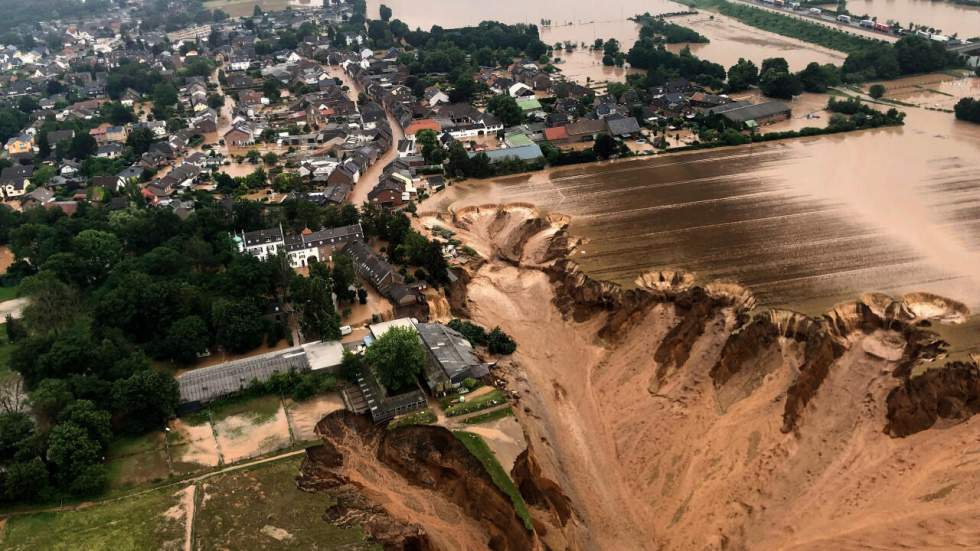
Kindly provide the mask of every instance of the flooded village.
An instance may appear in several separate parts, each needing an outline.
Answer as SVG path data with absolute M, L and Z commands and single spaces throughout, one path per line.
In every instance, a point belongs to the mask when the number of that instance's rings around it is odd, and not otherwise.
M 0 129 L 7 134 L 0 173 L 3 340 L 0 354 L 0 546 L 12 549 L 286 549 L 500 550 L 978 548 L 980 385 L 980 123 L 980 29 L 980 8 L 970 1 L 856 0 L 824 3 L 775 0 L 540 0 L 184 0 L 134 1 L 96 13 L 60 0 L 66 16 L 15 25 L 0 40 Z

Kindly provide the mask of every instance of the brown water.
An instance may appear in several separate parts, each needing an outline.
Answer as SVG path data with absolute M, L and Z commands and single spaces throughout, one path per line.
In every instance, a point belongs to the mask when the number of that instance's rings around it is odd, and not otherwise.
M 641 272 L 657 269 L 678 269 L 694 272 L 702 281 L 727 280 L 749 286 L 765 306 L 789 306 L 814 313 L 870 290 L 897 294 L 914 290 L 933 292 L 963 301 L 976 311 L 980 302 L 980 127 L 955 122 L 949 114 L 913 109 L 907 127 L 659 157 L 647 160 L 569 168 L 500 180 L 493 184 L 461 184 L 423 208 L 496 202 L 527 202 L 572 216 L 571 233 L 586 239 L 575 257 L 591 275 L 628 284 Z
M 637 26 L 627 18 L 646 12 L 654 14 L 684 11 L 686 7 L 667 0 L 614 0 L 610 2 L 561 2 L 557 0 L 526 2 L 515 0 L 500 0 L 496 2 L 478 2 L 474 0 L 386 0 L 385 4 L 393 9 L 394 17 L 405 21 L 410 27 L 427 29 L 436 24 L 446 28 L 473 25 L 485 20 L 495 20 L 507 23 L 530 23 L 539 25 L 542 40 L 549 44 L 568 41 L 590 44 L 597 38 L 607 39 L 616 38 L 627 50 L 637 39 Z M 729 67 L 742 57 L 761 63 L 762 59 L 775 56 L 785 57 L 793 69 L 801 69 L 810 62 L 842 64 L 843 54 L 792 39 L 764 32 L 716 14 L 702 14 L 677 19 L 678 23 L 691 27 L 707 37 L 711 43 L 690 45 L 694 54 Z M 623 78 L 623 70 L 602 67 L 601 61 L 586 51 L 578 51 L 569 57 L 567 65 L 560 66 L 568 77 L 582 82 L 587 77 L 598 81 Z M 372 0 L 368 2 L 368 15 L 376 14 L 380 4 L 379 0 Z M 680 44 L 669 47 L 673 51 L 678 51 L 686 45 Z M 541 20 L 551 18 L 549 27 L 541 26 Z

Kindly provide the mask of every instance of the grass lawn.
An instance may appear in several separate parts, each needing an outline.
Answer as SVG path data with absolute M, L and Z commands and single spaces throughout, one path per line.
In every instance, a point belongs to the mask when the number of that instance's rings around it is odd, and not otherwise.
M 514 415 L 512 408 L 508 407 L 471 417 L 461 421 L 466 424 L 478 424 L 490 422 Z
M 292 458 L 285 460 L 261 465 L 254 468 L 220 475 L 204 482 L 199 492 L 194 531 L 194 548 L 200 550 L 239 549 L 315 549 L 380 550 L 381 546 L 367 542 L 361 530 L 338 528 L 321 519 L 322 515 L 331 502 L 329 495 L 305 493 L 296 488 L 295 481 L 301 458 Z
M 466 414 L 497 406 L 507 402 L 506 396 L 499 389 L 495 389 L 490 392 L 463 402 L 457 402 L 450 405 L 444 403 L 443 405 L 446 415 L 450 417 Z
M 168 479 L 171 475 L 165 444 L 165 434 L 161 432 L 154 432 L 142 436 L 136 437 L 119 438 L 111 443 L 107 452 L 107 466 L 109 473 L 109 490 L 119 490 L 147 483 L 156 483 Z
M 241 17 L 252 16 L 254 12 L 254 6 L 257 5 L 264 11 L 275 11 L 284 10 L 288 4 L 288 0 L 209 0 L 204 3 L 205 9 L 220 9 L 225 12 L 231 17 Z
M 504 470 L 490 448 L 480 436 L 463 431 L 453 431 L 454 436 L 463 443 L 466 447 L 484 466 L 497 486 L 510 497 L 517 514 L 522 520 L 525 526 L 529 531 L 533 531 L 530 515 L 525 502 L 509 475 Z
M 266 396 L 236 398 L 214 403 L 210 407 L 213 422 L 217 424 L 221 421 L 230 417 L 241 415 L 249 416 L 253 424 L 260 424 L 266 422 L 275 417 L 281 406 L 280 397 L 275 395 L 264 395 Z
M 0 286 L 0 302 L 3 302 L 17 298 L 18 287 L 12 287 Z
M 426 425 L 434 423 L 437 419 L 436 415 L 429 409 L 425 409 L 420 411 L 398 417 L 391 421 L 388 426 L 388 430 L 392 430 L 400 427 L 416 425 Z
M 32 551 L 37 550 L 56 551 L 85 550 L 89 551 L 104 550 L 111 551 L 145 549 L 179 549 L 183 547 L 185 529 L 184 518 L 169 519 L 165 512 L 179 502 L 179 498 L 174 496 L 177 489 L 169 488 L 76 511 L 53 513 L 43 513 L 12 517 L 7 522 L 0 545 L 4 549 L 14 551 Z

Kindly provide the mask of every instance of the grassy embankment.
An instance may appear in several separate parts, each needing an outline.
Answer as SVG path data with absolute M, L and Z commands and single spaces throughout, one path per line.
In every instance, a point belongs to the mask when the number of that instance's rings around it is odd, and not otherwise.
M 529 531 L 534 531 L 527 505 L 510 477 L 505 471 L 490 448 L 480 436 L 463 431 L 453 431 L 454 436 L 463 443 L 470 452 L 482 463 L 494 482 L 503 492 L 509 496 L 517 514 Z
M 463 423 L 468 424 L 480 424 L 494 421 L 515 415 L 512 408 L 508 407 L 471 417 L 463 420 Z
M 428 408 L 423 410 L 398 417 L 391 421 L 387 427 L 388 430 L 393 430 L 401 427 L 419 425 L 428 425 L 436 422 L 437 416 Z
M 497 406 L 507 402 L 507 400 L 504 394 L 498 389 L 493 389 L 492 391 L 472 399 L 467 399 L 463 402 L 456 402 L 451 398 L 443 398 L 441 404 L 447 416 L 452 417 L 467 414 Z
M 683 4 L 696 8 L 714 11 L 737 20 L 745 24 L 765 31 L 811 43 L 845 53 L 852 53 L 863 50 L 878 41 L 847 33 L 838 29 L 761 9 L 741 4 L 732 3 L 725 0 L 681 0 Z

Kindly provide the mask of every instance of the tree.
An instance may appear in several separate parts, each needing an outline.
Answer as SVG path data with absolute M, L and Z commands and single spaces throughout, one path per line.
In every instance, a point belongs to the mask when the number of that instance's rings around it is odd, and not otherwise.
M 496 116 L 506 126 L 515 126 L 523 123 L 523 113 L 521 109 L 514 98 L 506 94 L 500 94 L 492 97 L 487 104 L 487 110 Z
M 112 396 L 115 410 L 121 414 L 124 429 L 133 434 L 139 434 L 162 427 L 168 419 L 174 415 L 179 401 L 179 387 L 174 377 L 149 369 L 145 369 L 135 373 L 126 379 L 120 379 L 113 384 Z
M 245 157 L 250 163 L 254 164 L 258 163 L 261 158 L 261 154 L 257 150 L 251 149 L 246 153 Z
M 3 498 L 9 501 L 16 501 L 35 498 L 39 497 L 48 485 L 48 471 L 41 457 L 34 457 L 26 461 L 12 463 L 6 466 L 5 476 L 2 482 Z
M 108 445 L 112 437 L 112 432 L 110 424 L 110 414 L 106 411 L 98 409 L 91 400 L 76 400 L 63 409 L 59 417 L 59 423 L 72 423 L 86 430 L 89 437 L 100 444 L 104 448 Z
M 5 462 L 12 459 L 23 449 L 28 445 L 31 438 L 34 434 L 34 423 L 29 415 L 23 412 L 1 412 L 0 417 L 0 462 Z
M 154 135 L 150 129 L 144 127 L 140 127 L 132 130 L 127 138 L 126 144 L 133 149 L 133 151 L 137 156 L 147 152 L 154 141 Z
M 785 58 L 778 57 L 774 58 L 768 58 L 763 60 L 759 75 L 762 75 L 771 70 L 778 72 L 788 73 L 790 72 L 788 63 Z
M 52 420 L 57 418 L 60 414 L 63 408 L 74 399 L 68 383 L 63 379 L 44 379 L 35 385 L 33 392 L 31 391 L 29 400 L 32 410 L 38 414 Z
M 225 300 L 216 301 L 212 309 L 212 319 L 215 330 L 215 341 L 226 350 L 236 353 L 244 352 L 258 347 L 262 342 L 264 334 L 264 327 L 262 321 L 262 313 L 251 298 L 239 301 Z
M 209 332 L 206 324 L 203 319 L 195 315 L 191 315 L 175 321 L 168 330 L 166 338 L 167 348 L 171 358 L 180 363 L 190 364 L 197 360 L 198 355 L 207 351 L 209 342 Z
M 337 295 L 338 301 L 348 303 L 354 300 L 354 292 L 349 289 L 354 285 L 356 275 L 351 257 L 347 254 L 339 254 L 334 256 L 334 265 L 331 273 L 331 277 L 333 288 L 333 293 Z
M 759 73 L 755 64 L 751 61 L 740 58 L 737 63 L 730 68 L 727 74 L 729 91 L 736 92 L 746 90 L 751 86 L 757 84 L 759 79 Z
M 511 354 L 515 351 L 517 346 L 515 341 L 498 327 L 495 327 L 487 336 L 487 341 L 488 351 L 493 354 L 500 354 L 507 355 Z
M 103 450 L 99 443 L 91 438 L 85 429 L 73 423 L 69 422 L 60 424 L 54 427 L 49 434 L 47 456 L 49 461 L 57 470 L 57 476 L 62 486 L 68 487 L 90 467 L 98 464 Z
M 879 99 L 885 95 L 886 89 L 884 85 L 880 84 L 872 84 L 869 89 L 869 95 L 875 99 Z
M 957 103 L 954 108 L 955 115 L 957 119 L 980 124 L 980 100 L 972 98 L 962 98 Z
M 335 340 L 340 338 L 340 320 L 333 306 L 330 279 L 321 275 L 327 270 L 315 270 L 320 263 L 311 263 L 309 278 L 299 277 L 294 278 L 290 287 L 290 297 L 293 304 L 301 313 L 301 325 L 305 334 L 312 337 L 317 337 L 323 340 Z
M 403 389 L 409 389 L 414 385 L 425 364 L 426 358 L 426 353 L 415 330 L 411 328 L 393 327 L 386 332 L 369 347 L 365 355 L 365 360 L 367 364 L 376 370 L 380 381 L 387 389 L 393 393 Z
M 117 263 L 123 258 L 123 244 L 116 235 L 110 232 L 95 230 L 84 230 L 73 239 L 72 244 L 77 256 L 82 260 L 81 266 L 85 271 L 76 276 L 79 280 L 92 284 L 103 280 Z
M 815 62 L 810 62 L 798 75 L 800 79 L 803 90 L 808 92 L 819 93 L 826 92 L 829 87 L 838 84 L 840 79 L 839 70 L 836 66 L 830 64 L 822 65 Z
M 269 151 L 263 156 L 263 160 L 266 165 L 272 166 L 276 165 L 279 161 L 279 156 L 274 152 Z
M 66 157 L 83 160 L 95 154 L 98 149 L 98 145 L 94 137 L 93 137 L 86 132 L 82 132 L 75 135 L 71 140 L 66 153 Z M 59 153 L 62 148 L 58 147 Z
M 774 70 L 770 70 L 763 73 L 759 86 L 763 93 L 767 96 L 783 99 L 791 99 L 796 95 L 802 94 L 802 85 L 799 75 Z
M 381 3 L 379 11 L 381 20 L 387 22 L 390 20 L 393 14 L 392 9 Z
M 599 159 L 607 159 L 613 155 L 617 148 L 617 144 L 612 136 L 606 134 L 602 134 L 597 137 L 593 146 L 593 150 Z
M 152 93 L 152 100 L 155 108 L 164 108 L 174 106 L 178 101 L 178 92 L 174 85 L 168 82 L 164 82 L 154 86 Z

